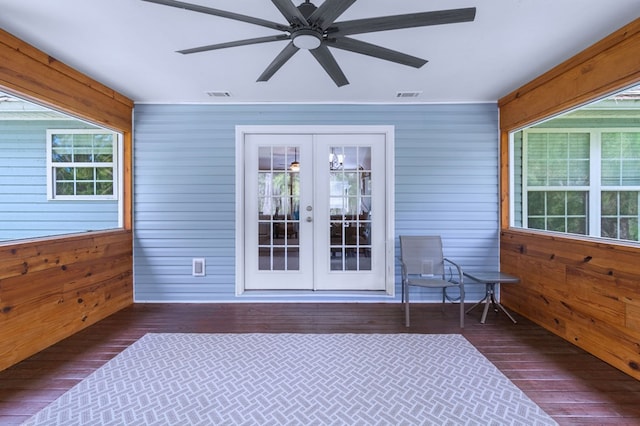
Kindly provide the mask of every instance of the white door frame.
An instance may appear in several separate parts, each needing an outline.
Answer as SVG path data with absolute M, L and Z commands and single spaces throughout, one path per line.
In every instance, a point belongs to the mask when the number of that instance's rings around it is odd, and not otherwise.
M 394 194 L 395 182 L 395 166 L 394 155 L 395 137 L 394 126 L 338 125 L 305 125 L 301 126 L 271 125 L 252 126 L 248 125 L 238 125 L 236 129 L 236 139 L 235 143 L 236 157 L 236 177 L 235 181 L 236 209 L 235 219 L 236 223 L 235 243 L 236 277 L 235 284 L 237 296 L 242 295 L 245 291 L 245 249 L 244 245 L 245 237 L 243 224 L 245 209 L 244 201 L 245 155 L 244 140 L 246 134 L 334 134 L 338 133 L 347 134 L 353 133 L 358 134 L 384 134 L 386 142 L 385 153 L 385 165 L 386 181 L 385 188 L 386 196 L 385 213 L 386 217 L 385 230 L 385 293 L 390 296 L 394 296 L 395 288 L 395 255 L 394 250 L 395 198 Z

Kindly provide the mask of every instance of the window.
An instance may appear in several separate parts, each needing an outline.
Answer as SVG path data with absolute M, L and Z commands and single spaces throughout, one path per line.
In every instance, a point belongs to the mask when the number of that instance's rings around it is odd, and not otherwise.
M 521 192 L 522 207 L 513 210 L 521 212 L 520 224 L 525 228 L 636 241 L 640 239 L 638 232 L 640 189 L 640 128 L 607 129 L 559 129 L 544 127 L 523 130 L 521 138 L 515 138 L 515 153 L 521 155 L 520 172 Z
M 602 132 L 602 155 L 601 164 L 602 176 L 601 180 L 603 189 L 601 201 L 601 236 L 627 240 L 639 240 L 638 235 L 640 179 L 640 131 L 638 132 Z
M 510 225 L 516 227 L 636 242 L 640 241 L 638 226 L 640 219 L 640 86 L 634 86 L 597 101 L 510 134 Z
M 49 200 L 71 200 L 75 199 L 94 200 L 114 200 L 118 198 L 117 164 L 118 148 L 118 134 L 104 130 L 81 129 L 65 130 L 56 129 L 47 131 L 47 194 Z
M 88 122 L 83 121 L 40 105 L 0 92 L 0 223 L 0 242 L 110 229 L 123 228 L 124 199 L 122 195 L 122 161 L 124 150 L 122 135 Z

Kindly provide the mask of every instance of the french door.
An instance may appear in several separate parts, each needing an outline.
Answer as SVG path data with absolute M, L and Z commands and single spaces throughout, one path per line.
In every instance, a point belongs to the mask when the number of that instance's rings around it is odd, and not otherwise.
M 244 290 L 386 290 L 386 242 L 387 236 L 385 151 L 387 135 L 383 133 L 245 133 L 244 139 Z

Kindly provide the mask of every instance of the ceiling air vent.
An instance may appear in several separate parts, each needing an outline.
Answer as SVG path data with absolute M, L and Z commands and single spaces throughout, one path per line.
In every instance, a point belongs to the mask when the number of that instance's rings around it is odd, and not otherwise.
M 415 98 L 419 96 L 422 92 L 420 91 L 405 91 L 401 92 L 397 92 L 396 94 L 396 98 Z
M 205 93 L 211 97 L 231 97 L 231 93 L 227 91 L 210 91 Z

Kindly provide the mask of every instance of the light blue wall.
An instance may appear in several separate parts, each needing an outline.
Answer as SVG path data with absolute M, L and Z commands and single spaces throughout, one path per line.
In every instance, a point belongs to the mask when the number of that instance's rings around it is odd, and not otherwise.
M 118 201 L 48 201 L 46 185 L 46 129 L 75 129 L 96 127 L 74 120 L 0 120 L 0 241 L 80 232 L 118 227 Z
M 442 234 L 446 256 L 456 260 L 469 270 L 484 270 L 498 267 L 498 113 L 497 104 L 384 105 L 144 105 L 135 106 L 134 133 L 134 246 L 135 297 L 137 301 L 246 301 L 275 299 L 235 297 L 235 125 L 395 125 L 395 179 L 396 251 L 400 234 Z M 192 258 L 205 257 L 207 276 L 191 277 Z M 477 284 L 467 287 L 469 301 L 479 299 L 484 289 Z M 281 297 L 277 300 L 338 300 L 332 297 Z M 386 297 L 345 297 L 340 300 L 389 301 Z M 437 300 L 437 294 L 425 292 L 412 299 Z M 400 288 L 399 269 L 396 264 L 396 289 Z

